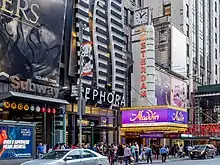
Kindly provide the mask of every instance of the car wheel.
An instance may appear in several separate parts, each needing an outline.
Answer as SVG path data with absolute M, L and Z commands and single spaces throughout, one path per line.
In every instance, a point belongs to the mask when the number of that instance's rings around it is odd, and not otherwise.
M 195 159 L 193 158 L 195 157 L 191 156 L 191 160 Z
M 214 155 L 215 157 L 214 152 L 211 158 L 214 159 Z

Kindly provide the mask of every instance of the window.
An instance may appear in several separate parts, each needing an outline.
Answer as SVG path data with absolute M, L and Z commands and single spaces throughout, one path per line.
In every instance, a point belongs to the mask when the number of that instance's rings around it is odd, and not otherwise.
M 217 18 L 215 16 L 215 26 L 217 29 Z
M 217 2 L 215 2 L 215 12 L 217 12 Z
M 125 50 L 128 51 L 129 49 L 129 45 L 128 36 L 126 35 L 124 36 L 125 40 Z
M 79 150 L 75 150 L 71 152 L 67 155 L 70 157 L 72 157 L 73 161 L 75 159 L 81 159 L 82 157 Z
M 218 71 L 217 70 L 217 65 L 215 65 L 215 72 L 216 76 Z
M 171 16 L 171 4 L 166 4 L 168 5 L 164 5 L 164 15 L 167 16 Z
M 188 18 L 189 16 L 189 7 L 187 3 L 186 5 L 186 14 Z
M 187 64 L 187 77 L 189 77 L 189 64 Z
M 217 33 L 215 33 L 215 43 L 217 43 Z
M 189 38 L 189 26 L 190 25 L 186 24 L 186 33 Z
M 134 13 L 133 11 L 130 11 L 130 25 L 133 25 L 133 21 Z
M 127 25 L 128 23 L 128 9 L 124 8 L 124 24 Z
M 216 84 L 218 84 L 218 81 L 216 79 Z
M 189 57 L 189 44 L 187 44 L 187 57 Z
M 217 59 L 218 58 L 217 49 L 215 49 L 215 59 Z
M 96 155 L 89 151 L 85 150 L 84 150 L 82 154 L 83 158 L 87 158 L 98 157 Z
M 141 0 L 138 0 L 137 3 L 138 6 L 141 7 Z

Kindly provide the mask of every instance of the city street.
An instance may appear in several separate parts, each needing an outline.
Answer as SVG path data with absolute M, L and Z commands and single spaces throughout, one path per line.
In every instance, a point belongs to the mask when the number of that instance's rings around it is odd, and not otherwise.
M 185 160 L 169 161 L 169 160 L 165 163 L 162 164 L 171 165 L 178 165 L 176 164 L 181 165 L 192 165 L 190 164 L 197 165 L 219 165 L 220 158 L 219 157 L 214 159 L 198 160 L 194 159 L 196 160 Z M 157 162 L 154 162 L 151 164 L 156 165 L 160 165 L 163 163 L 159 162 L 161 163 Z

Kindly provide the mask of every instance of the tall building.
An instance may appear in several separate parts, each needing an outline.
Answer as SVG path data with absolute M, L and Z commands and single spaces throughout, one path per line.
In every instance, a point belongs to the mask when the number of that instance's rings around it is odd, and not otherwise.
M 143 1 L 145 6 L 149 6 L 153 8 L 153 16 L 158 17 L 166 15 L 170 17 L 170 21 L 187 36 L 187 41 L 186 45 L 187 49 L 187 74 L 189 78 L 200 84 L 215 84 L 219 82 L 219 50 L 218 46 L 219 42 L 219 5 L 219 1 L 215 0 L 188 0 L 184 1 L 168 0 L 164 1 L 156 0 Z M 194 91 L 193 83 L 189 81 L 190 87 L 190 92 Z
M 179 0 L 180 1 L 172 0 L 161 1 L 149 0 L 144 2 L 144 6 L 149 6 L 153 8 L 153 18 L 164 16 L 169 17 L 171 23 L 183 32 L 187 37 L 186 41 L 186 45 L 187 65 L 186 74 L 189 79 L 187 85 L 188 83 L 188 93 L 191 105 L 191 111 L 190 120 L 193 120 L 193 112 L 192 105 L 194 104 L 193 100 L 191 96 L 191 92 L 195 92 L 198 85 L 204 85 L 215 84 L 219 83 L 219 67 L 219 36 L 219 1 L 215 0 L 185 0 L 187 1 Z

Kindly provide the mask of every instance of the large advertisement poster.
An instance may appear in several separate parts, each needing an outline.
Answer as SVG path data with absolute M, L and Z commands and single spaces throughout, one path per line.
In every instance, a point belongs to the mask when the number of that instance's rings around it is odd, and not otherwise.
M 32 131 L 33 133 L 33 129 L 32 127 L 20 126 L 4 125 L 0 125 L 0 159 L 5 159 L 24 158 L 32 158 L 33 154 L 33 136 Z
M 0 1 L 0 49 L 0 72 L 4 72 L 9 75 L 19 75 L 21 78 L 38 80 L 40 82 L 46 82 L 52 85 L 59 85 L 59 64 L 63 39 L 64 19 L 66 4 L 66 0 L 24 0 L 13 0 L 11 1 Z
M 157 105 L 170 105 L 170 93 L 171 89 L 170 84 L 171 82 L 170 75 L 167 74 L 163 72 L 156 70 L 156 74 L 155 87 L 155 96 L 157 101 Z
M 171 80 L 171 89 L 172 87 L 171 94 L 171 105 L 174 106 L 182 108 L 186 108 L 187 94 L 187 87 L 186 82 L 183 81 L 179 79 L 172 77 Z

